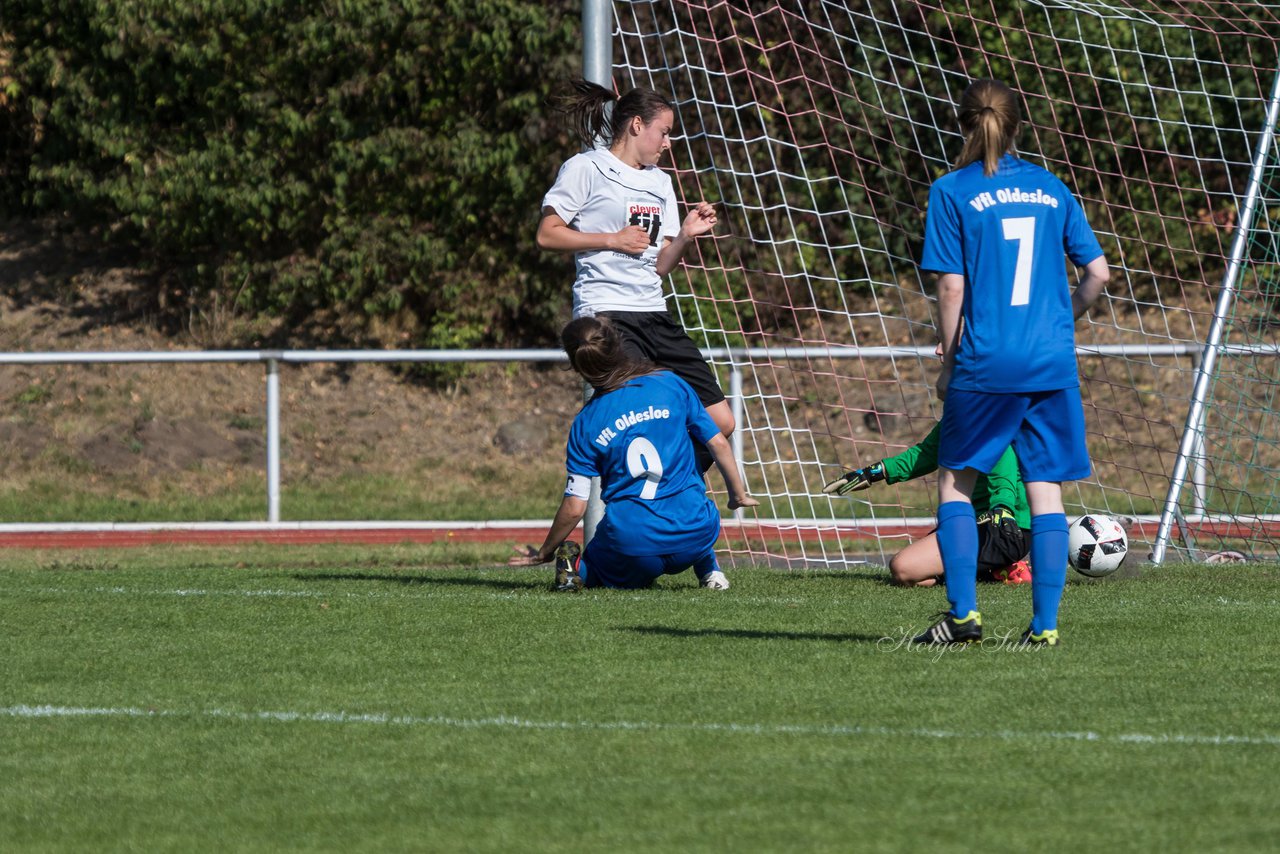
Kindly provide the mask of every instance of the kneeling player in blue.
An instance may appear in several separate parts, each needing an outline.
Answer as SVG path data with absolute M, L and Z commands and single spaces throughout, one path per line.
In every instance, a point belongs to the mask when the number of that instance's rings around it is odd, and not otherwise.
M 696 465 L 690 437 L 706 446 L 727 484 L 730 510 L 759 504 L 748 495 L 731 448 L 691 388 L 684 380 L 647 362 L 632 361 L 624 353 L 620 336 L 607 319 L 585 316 L 572 321 L 562 332 L 562 343 L 572 366 L 596 391 L 572 422 L 567 447 L 567 483 L 563 500 L 542 546 L 510 559 L 509 565 L 535 565 L 556 559 L 556 590 L 574 590 L 586 587 L 645 588 L 661 575 L 679 573 L 692 566 L 701 586 L 726 590 L 730 584 L 718 565 L 714 549 L 721 527 L 720 511 L 708 495 Z M 592 477 L 599 477 L 606 512 L 584 553 L 568 537 L 584 516 Z

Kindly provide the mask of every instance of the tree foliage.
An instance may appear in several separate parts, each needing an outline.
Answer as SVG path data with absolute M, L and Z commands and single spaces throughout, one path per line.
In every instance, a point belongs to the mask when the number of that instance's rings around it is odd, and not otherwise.
M 323 314 L 359 330 L 376 318 L 395 318 L 417 346 L 468 346 L 546 334 L 568 301 L 564 260 L 543 257 L 532 244 L 538 204 L 568 144 L 544 115 L 548 88 L 573 71 L 580 48 L 577 3 L 515 0 L 349 0 L 315 3 L 293 0 L 0 0 L 5 40 L 0 43 L 0 91 L 8 96 L 4 140 L 22 142 L 5 150 L 1 189 L 10 208 L 70 214 L 77 222 L 98 224 L 160 266 L 187 271 L 187 297 L 218 291 L 250 312 L 268 311 L 299 321 Z

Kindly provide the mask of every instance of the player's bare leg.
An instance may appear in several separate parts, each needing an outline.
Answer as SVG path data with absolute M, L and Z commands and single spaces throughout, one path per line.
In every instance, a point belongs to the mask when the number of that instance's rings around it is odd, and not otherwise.
M 927 587 L 935 586 L 942 574 L 942 558 L 937 542 L 936 534 L 931 534 L 916 540 L 892 557 L 889 565 L 892 582 L 897 585 Z

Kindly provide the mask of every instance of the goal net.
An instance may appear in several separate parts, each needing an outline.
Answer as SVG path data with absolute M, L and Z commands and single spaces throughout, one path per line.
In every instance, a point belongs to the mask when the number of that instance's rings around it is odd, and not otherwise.
M 1147 558 L 1168 493 L 1200 360 L 1231 254 L 1277 67 L 1278 8 L 1254 3 L 1124 0 L 992 3 L 983 2 L 622 0 L 614 3 L 613 70 L 616 86 L 645 85 L 670 96 L 678 106 L 672 163 L 681 200 L 716 202 L 722 224 L 670 279 L 674 304 L 694 340 L 709 349 L 725 386 L 741 381 L 743 405 L 737 434 L 748 484 L 763 505 L 730 531 L 729 552 L 759 562 L 837 565 L 884 559 L 933 526 L 936 484 L 933 477 L 833 498 L 821 494 L 821 484 L 845 470 L 898 452 L 922 439 L 938 419 L 934 284 L 918 271 L 928 186 L 952 164 L 961 144 L 953 107 L 971 79 L 990 75 L 1008 82 L 1022 96 L 1025 120 L 1018 153 L 1063 178 L 1082 201 L 1114 271 L 1108 293 L 1076 327 L 1094 475 L 1065 489 L 1069 515 L 1099 511 L 1129 520 L 1134 557 Z M 1278 319 L 1276 222 L 1280 209 L 1275 153 L 1224 341 L 1252 345 L 1220 359 L 1169 549 L 1192 556 L 1229 547 L 1274 552 L 1266 516 L 1280 511 L 1275 492 L 1280 445 L 1274 402 L 1280 366 L 1272 347 Z

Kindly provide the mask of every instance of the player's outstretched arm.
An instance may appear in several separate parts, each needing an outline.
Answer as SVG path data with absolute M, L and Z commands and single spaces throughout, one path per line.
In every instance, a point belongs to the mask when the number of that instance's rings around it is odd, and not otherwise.
M 565 495 L 541 547 L 535 550 L 531 545 L 527 547 L 517 555 L 510 558 L 507 564 L 513 566 L 530 566 L 548 562 L 554 557 L 556 549 L 563 543 L 577 526 L 585 514 L 587 506 L 586 500 L 570 495 Z
M 734 510 L 744 507 L 758 506 L 759 502 L 748 494 L 745 484 L 728 440 L 721 434 L 717 434 L 706 444 L 727 486 L 729 497 L 729 509 Z
M 884 481 L 886 477 L 883 461 L 868 466 L 846 472 L 840 477 L 825 484 L 822 491 L 826 494 L 835 494 L 844 495 L 850 492 L 863 490 L 869 488 L 872 484 Z

